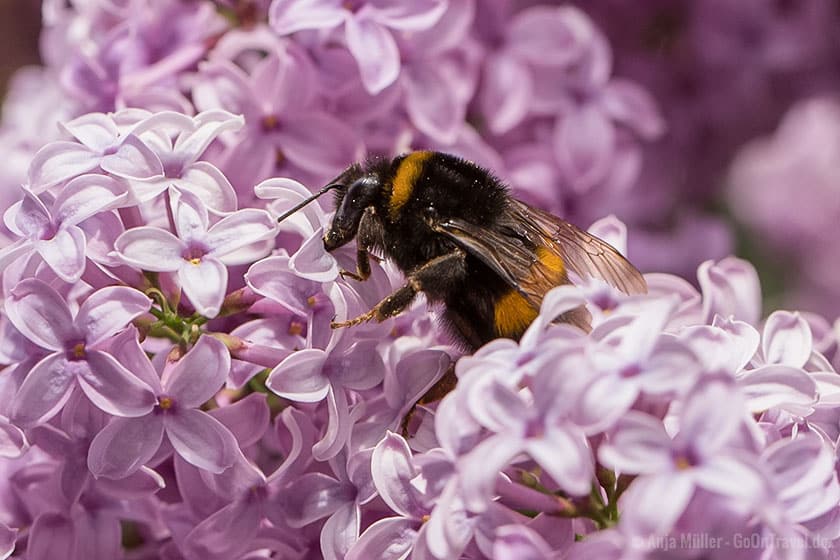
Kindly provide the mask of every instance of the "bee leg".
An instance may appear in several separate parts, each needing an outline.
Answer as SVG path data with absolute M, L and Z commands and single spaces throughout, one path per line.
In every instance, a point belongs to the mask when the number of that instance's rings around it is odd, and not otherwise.
M 446 292 L 449 287 L 463 280 L 466 276 L 466 255 L 462 250 L 457 249 L 450 253 L 434 258 L 414 271 L 408 276 L 406 284 L 382 300 L 368 312 L 353 319 L 337 323 L 331 323 L 331 328 L 339 328 L 356 325 L 373 320 L 380 322 L 399 314 L 409 306 L 419 292 L 424 291 L 433 298 Z
M 455 371 L 455 364 L 453 361 L 444 374 L 409 410 L 403 418 L 400 425 L 401 433 L 406 440 L 411 436 L 410 431 L 411 423 L 416 413 L 418 406 L 425 405 L 439 401 L 455 388 L 458 380 Z
M 366 281 L 371 275 L 370 258 L 379 259 L 369 253 L 369 249 L 374 243 L 374 221 L 375 209 L 369 206 L 364 212 L 360 221 L 356 238 L 357 246 L 357 258 L 356 271 L 354 272 L 342 269 L 339 274 L 343 278 L 349 278 L 358 281 Z

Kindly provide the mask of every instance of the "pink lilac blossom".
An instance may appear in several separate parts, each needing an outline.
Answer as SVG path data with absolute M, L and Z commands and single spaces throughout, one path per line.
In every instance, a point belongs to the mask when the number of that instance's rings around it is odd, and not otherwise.
M 437 325 L 438 309 L 419 304 L 383 323 L 333 331 L 329 323 L 362 314 L 404 281 L 389 262 L 374 261 L 368 282 L 346 282 L 338 272 L 355 266 L 353 248 L 327 253 L 321 240 L 331 213 L 316 202 L 278 225 L 274 219 L 365 153 L 390 155 L 415 147 L 447 149 L 489 164 L 523 198 L 586 224 L 614 210 L 620 214 L 595 221 L 590 229 L 636 261 L 635 241 L 651 223 L 632 208 L 649 203 L 647 214 L 674 210 L 639 184 L 643 149 L 671 127 L 646 89 L 623 76 L 607 34 L 579 8 L 524 2 L 267 1 L 218 2 L 159 0 L 48 2 L 44 3 L 44 70 L 18 79 L 0 133 L 17 160 L 5 173 L 0 332 L 0 557 L 217 559 L 384 558 L 736 558 L 830 558 L 840 546 L 840 341 L 828 318 L 784 309 L 763 315 L 761 285 L 753 265 L 734 256 L 703 261 L 678 239 L 669 249 L 695 268 L 696 284 L 663 272 L 647 273 L 648 295 L 627 296 L 598 280 L 554 288 L 521 341 L 495 340 L 466 357 Z M 782 68 L 823 51 L 818 37 L 801 46 L 748 53 L 761 69 Z M 591 333 L 554 321 L 582 304 L 591 312 Z M 440 401 L 415 405 L 450 370 L 459 380 Z M 786 38 L 800 28 L 759 22 Z M 52 122 L 40 133 L 31 127 L 46 114 Z M 20 102 L 24 90 L 32 92 L 33 107 Z M 709 64 L 729 62 L 709 51 Z

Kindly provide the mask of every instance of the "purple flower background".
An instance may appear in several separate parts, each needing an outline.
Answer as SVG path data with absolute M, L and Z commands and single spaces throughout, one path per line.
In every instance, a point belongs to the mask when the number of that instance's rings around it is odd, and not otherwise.
M 18 71 L 4 100 L 0 139 L 6 157 L 0 181 L 0 558 L 52 559 L 501 559 L 840 559 L 840 286 L 837 282 L 840 158 L 839 7 L 831 1 L 724 0 L 560 3 L 504 0 L 44 0 L 41 65 Z M 278 225 L 275 219 L 354 161 L 428 148 L 459 154 L 490 168 L 510 185 L 512 195 L 573 221 L 613 244 L 645 272 L 649 294 L 629 297 L 598 281 L 552 289 L 522 340 L 497 339 L 468 356 L 454 347 L 423 300 L 389 321 L 333 331 L 329 323 L 359 316 L 403 282 L 390 262 L 374 262 L 368 282 L 345 281 L 338 273 L 355 265 L 352 247 L 326 254 L 321 238 L 333 211 L 326 201 L 308 206 Z M 439 402 L 412 407 L 450 369 L 459 377 L 456 388 Z M 553 321 L 581 304 L 593 315 L 590 333 Z

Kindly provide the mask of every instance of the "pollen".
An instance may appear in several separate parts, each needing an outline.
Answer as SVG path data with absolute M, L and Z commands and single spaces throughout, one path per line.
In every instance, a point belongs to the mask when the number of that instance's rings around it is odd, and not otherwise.
M 429 521 L 430 519 L 430 515 L 428 514 L 424 514 L 421 518 L 421 523 L 425 523 Z
M 314 307 L 316 305 L 317 301 L 316 297 L 313 295 L 314 296 L 309 296 L 306 301 L 307 301 L 307 303 L 310 307 Z
M 199 257 L 193 257 L 195 258 L 191 258 L 187 261 L 191 264 L 197 266 L 201 264 L 201 258 Z
M 303 330 L 304 325 L 298 321 L 293 321 L 289 323 L 288 334 L 294 336 L 298 336 L 302 334 L 304 329 Z
M 261 120 L 260 123 L 264 131 L 273 131 L 279 129 L 279 120 L 277 116 L 273 114 L 264 116 Z
M 684 456 L 680 456 L 675 459 L 675 464 L 678 470 L 685 470 L 690 469 L 692 465 L 688 458 Z
M 72 350 L 72 354 L 74 358 L 80 360 L 86 358 L 86 351 L 85 344 L 82 342 L 75 344 Z
M 174 403 L 174 401 L 169 397 L 162 397 L 159 399 L 159 403 L 158 405 L 160 409 L 166 410 L 171 409 Z

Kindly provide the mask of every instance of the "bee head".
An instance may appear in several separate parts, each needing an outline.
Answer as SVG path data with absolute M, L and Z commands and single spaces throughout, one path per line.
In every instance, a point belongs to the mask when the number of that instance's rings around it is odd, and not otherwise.
M 344 245 L 353 239 L 357 234 L 362 215 L 368 207 L 374 204 L 381 191 L 382 183 L 378 176 L 374 174 L 367 174 L 356 178 L 351 182 L 336 189 L 336 211 L 331 224 L 324 237 L 324 245 L 327 251 L 331 251 Z

